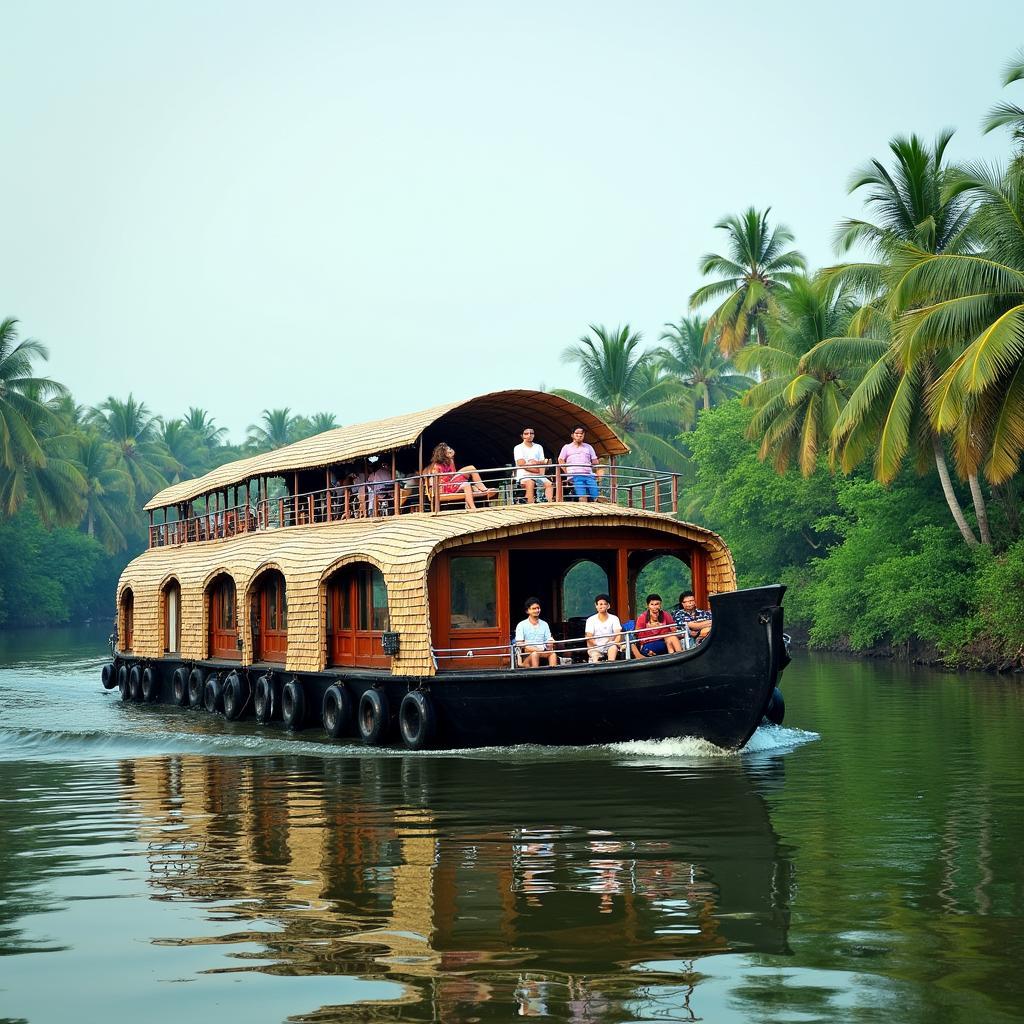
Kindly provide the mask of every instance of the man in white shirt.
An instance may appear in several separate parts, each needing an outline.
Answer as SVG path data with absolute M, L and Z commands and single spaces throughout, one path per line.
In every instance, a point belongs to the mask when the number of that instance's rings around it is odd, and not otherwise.
M 623 644 L 621 621 L 610 612 L 610 599 L 608 594 L 599 594 L 595 599 L 596 613 L 587 619 L 585 630 L 589 661 L 595 663 L 605 658 L 611 661 L 616 660 Z
M 524 603 L 527 617 L 516 626 L 515 640 L 521 667 L 540 667 L 542 657 L 550 667 L 557 666 L 558 660 L 553 648 L 553 638 L 548 624 L 540 618 L 541 605 L 537 599 L 531 597 Z
M 550 503 L 553 499 L 553 484 L 546 474 L 547 461 L 542 446 L 534 441 L 535 432 L 533 428 L 524 428 L 522 432 L 522 442 L 514 447 L 513 457 L 517 468 L 516 475 L 518 484 L 523 487 L 528 503 L 534 503 L 536 499 L 536 486 L 538 482 L 543 482 L 546 500 Z

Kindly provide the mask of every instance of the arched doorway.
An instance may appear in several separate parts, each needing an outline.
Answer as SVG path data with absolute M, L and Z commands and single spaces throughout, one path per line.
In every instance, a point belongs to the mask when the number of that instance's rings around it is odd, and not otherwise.
M 121 649 L 126 652 L 132 652 L 134 644 L 134 596 L 131 588 L 126 588 L 122 593 L 120 605 L 120 619 L 118 632 L 121 642 Z
M 165 586 L 163 592 L 164 634 L 164 650 L 168 653 L 179 653 L 181 628 L 180 618 L 181 610 L 181 589 L 177 580 L 171 580 Z
M 327 665 L 334 666 L 388 667 L 391 659 L 382 652 L 381 635 L 390 628 L 387 590 L 383 576 L 379 569 L 367 563 L 355 563 L 343 567 L 328 578 L 326 585 L 326 611 Z
M 595 613 L 595 596 L 600 593 L 609 593 L 609 576 L 605 569 L 596 562 L 588 558 L 577 560 L 562 576 L 561 606 L 565 623 L 566 639 L 583 640 L 587 618 Z M 614 611 L 614 595 L 612 601 Z
M 219 575 L 212 580 L 207 591 L 209 626 L 208 644 L 210 657 L 236 660 L 240 658 L 235 580 L 225 573 Z
M 630 563 L 630 588 L 634 607 L 638 613 L 643 610 L 645 598 L 648 593 L 657 593 L 661 595 L 664 609 L 670 610 L 676 607 L 681 592 L 695 588 L 692 562 L 681 556 L 670 554 L 653 555 L 648 554 L 645 558 L 638 558 Z M 702 597 L 698 594 L 698 604 Z
M 287 603 L 285 578 L 278 569 L 268 569 L 257 578 L 252 595 L 251 611 L 253 628 L 253 661 L 285 663 L 287 654 Z

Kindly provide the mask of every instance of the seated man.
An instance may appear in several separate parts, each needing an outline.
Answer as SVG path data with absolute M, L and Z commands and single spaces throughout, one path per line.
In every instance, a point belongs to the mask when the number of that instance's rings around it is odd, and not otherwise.
M 524 490 L 527 503 L 535 503 L 537 498 L 536 492 L 538 485 L 543 485 L 546 501 L 553 501 L 554 488 L 552 482 L 546 475 L 547 461 L 543 447 L 534 441 L 535 433 L 533 428 L 527 427 L 522 430 L 522 442 L 514 447 L 513 456 L 516 467 L 516 485 Z
M 690 639 L 695 643 L 700 643 L 711 632 L 712 618 L 710 611 L 697 608 L 694 591 L 686 591 L 680 594 L 678 608 L 673 611 L 674 620 L 681 630 L 686 629 Z
M 638 654 L 642 657 L 649 657 L 669 653 L 680 653 L 682 649 L 677 633 L 675 621 L 668 612 L 663 610 L 661 596 L 657 594 L 649 594 L 646 599 L 647 610 L 639 615 L 636 620 L 636 631 Z
M 610 613 L 610 599 L 608 594 L 599 594 L 595 599 L 596 614 L 589 617 L 586 622 L 585 633 L 589 662 L 594 663 L 606 659 L 614 662 L 623 646 L 622 627 L 617 617 Z
M 578 424 L 573 430 L 570 442 L 563 446 L 558 457 L 558 462 L 572 486 L 576 497 L 580 502 L 595 501 L 599 498 L 599 481 L 604 471 L 598 464 L 598 457 L 594 448 L 585 441 L 585 428 Z
M 520 667 L 540 667 L 543 658 L 550 667 L 558 666 L 558 659 L 554 649 L 553 638 L 548 624 L 540 618 L 541 606 L 537 598 L 532 597 L 527 599 L 524 605 L 527 617 L 516 626 L 515 639 Z

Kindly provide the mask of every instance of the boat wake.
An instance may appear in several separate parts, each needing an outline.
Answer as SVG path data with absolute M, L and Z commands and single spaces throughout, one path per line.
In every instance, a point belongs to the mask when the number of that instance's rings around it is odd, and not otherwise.
M 665 758 L 740 758 L 753 754 L 780 753 L 819 739 L 819 734 L 799 729 L 773 725 L 764 725 L 757 729 L 744 748 L 738 751 L 725 750 L 705 740 L 692 737 L 683 737 L 658 740 L 642 740 L 628 741 L 609 745 L 610 749 L 622 754 L 633 756 Z

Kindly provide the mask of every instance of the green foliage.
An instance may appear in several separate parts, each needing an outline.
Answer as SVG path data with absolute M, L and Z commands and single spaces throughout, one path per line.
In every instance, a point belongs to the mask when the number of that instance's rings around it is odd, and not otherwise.
M 838 512 L 837 495 L 847 484 L 846 480 L 831 477 L 823 467 L 805 479 L 796 469 L 780 474 L 758 458 L 756 447 L 745 437 L 753 413 L 734 400 L 701 414 L 696 430 L 682 437 L 696 465 L 696 484 L 686 497 L 687 517 L 724 535 L 733 552 L 741 584 L 747 586 L 776 582 L 788 567 L 802 566 L 836 540 L 835 531 L 821 523 Z
M 977 576 L 977 598 L 980 611 L 978 629 L 991 635 L 997 645 L 1000 654 L 1009 662 L 1024 663 L 1024 540 L 1020 540 L 1009 548 L 1003 555 L 985 560 Z

